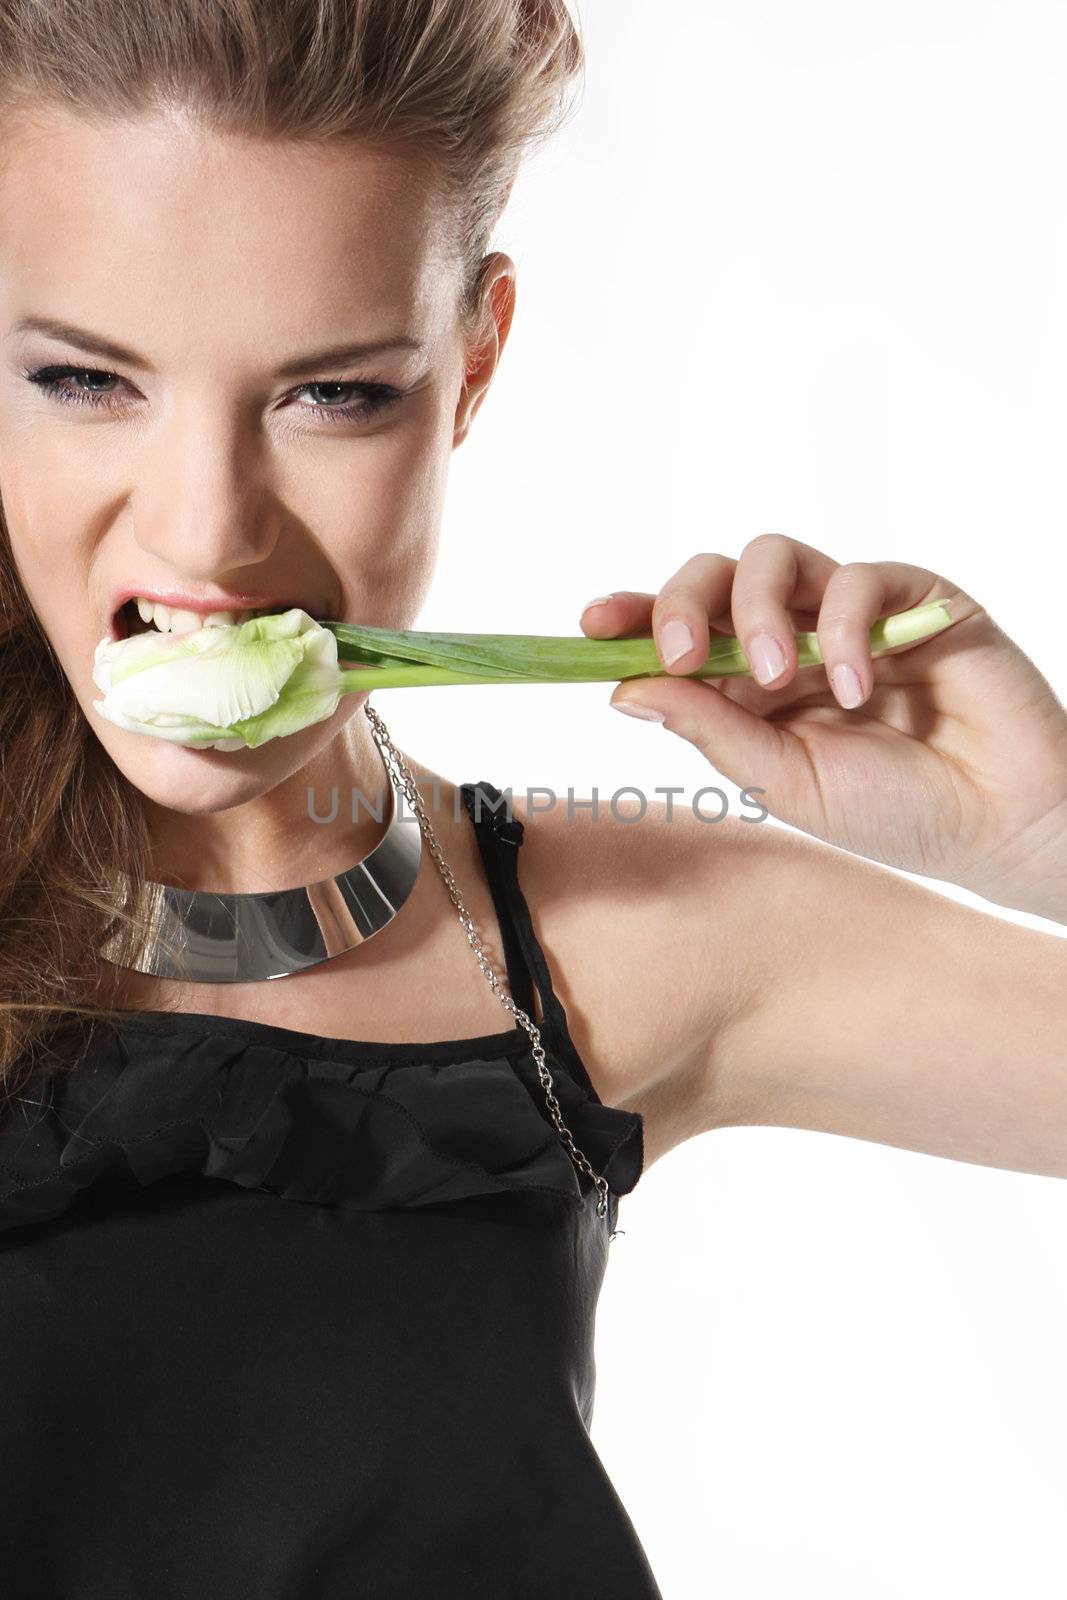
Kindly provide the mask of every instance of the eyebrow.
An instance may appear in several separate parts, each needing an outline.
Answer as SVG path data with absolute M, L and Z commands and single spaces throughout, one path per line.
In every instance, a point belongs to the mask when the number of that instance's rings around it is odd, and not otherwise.
M 288 361 L 276 369 L 275 377 L 290 378 L 316 371 L 335 370 L 393 349 L 423 350 L 423 344 L 412 336 L 406 333 L 377 340 L 335 345 Z M 28 316 L 17 321 L 12 332 L 37 332 L 122 365 L 150 372 L 156 370 L 146 358 L 126 347 L 68 323 L 49 318 Z

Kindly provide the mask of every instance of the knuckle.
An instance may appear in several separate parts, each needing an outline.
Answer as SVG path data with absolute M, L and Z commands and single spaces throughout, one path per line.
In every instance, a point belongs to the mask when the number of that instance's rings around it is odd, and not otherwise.
M 720 568 L 724 565 L 729 565 L 730 559 L 721 553 L 702 551 L 694 554 L 675 572 L 664 587 L 665 589 L 690 583 L 699 584 L 704 582 Z
M 872 577 L 878 578 L 878 570 L 875 564 L 865 561 L 854 561 L 843 563 L 834 570 L 830 582 L 836 586 L 845 583 L 869 582 Z
M 836 612 L 826 616 L 820 616 L 818 623 L 818 633 L 831 634 L 836 636 L 848 634 L 860 627 L 859 619 L 854 616 L 843 613 Z
M 689 592 L 680 585 L 670 582 L 658 593 L 653 606 L 653 621 L 658 622 L 669 616 L 685 612 L 688 608 Z
M 763 532 L 750 539 L 744 548 L 747 550 L 766 545 L 777 546 L 783 545 L 788 546 L 795 542 L 779 532 Z

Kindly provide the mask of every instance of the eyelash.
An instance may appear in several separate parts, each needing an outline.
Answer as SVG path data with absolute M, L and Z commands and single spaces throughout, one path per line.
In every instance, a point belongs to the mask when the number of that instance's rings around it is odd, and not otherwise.
M 360 381 L 320 380 L 300 385 L 298 390 L 330 388 L 355 389 L 363 393 L 364 399 L 360 404 L 343 406 L 313 405 L 308 409 L 326 416 L 331 421 L 356 422 L 367 421 L 380 414 L 402 396 L 402 392 L 390 385 L 374 380 Z M 49 396 L 64 404 L 85 405 L 109 408 L 109 397 L 114 391 L 100 391 L 72 390 L 62 387 L 62 380 L 73 377 L 118 378 L 117 374 L 101 369 L 78 367 L 64 364 L 23 371 L 23 376 Z

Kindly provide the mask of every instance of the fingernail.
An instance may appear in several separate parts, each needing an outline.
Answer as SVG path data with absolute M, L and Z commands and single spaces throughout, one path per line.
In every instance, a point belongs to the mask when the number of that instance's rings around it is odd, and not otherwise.
M 610 602 L 615 597 L 610 594 L 606 596 L 597 597 L 587 602 L 583 609 L 582 614 L 590 609 Z
M 839 703 L 845 708 L 853 708 L 859 705 L 863 698 L 862 687 L 858 675 L 852 666 L 847 664 L 837 664 L 830 673 L 831 683 Z
M 785 668 L 785 658 L 783 650 L 775 638 L 766 634 L 758 634 L 751 642 L 746 653 L 754 675 L 761 684 L 766 685 L 782 674 Z
M 690 629 L 686 623 L 678 619 L 672 619 L 666 623 L 660 631 L 661 657 L 665 665 L 671 665 L 693 648 L 693 637 Z
M 654 709 L 637 704 L 631 704 L 624 702 L 611 702 L 613 708 L 628 715 L 661 723 L 665 721 L 665 715 Z

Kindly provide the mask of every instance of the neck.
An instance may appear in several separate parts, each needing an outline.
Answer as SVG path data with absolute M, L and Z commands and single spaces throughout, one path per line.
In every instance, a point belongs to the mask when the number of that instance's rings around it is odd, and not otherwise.
M 215 813 L 188 815 L 148 801 L 147 811 L 151 840 L 150 876 L 157 882 L 220 893 L 251 893 L 297 887 L 337 875 L 367 855 L 384 835 L 392 813 L 392 783 L 363 711 L 350 718 L 330 743 L 297 771 L 254 799 Z M 432 791 L 425 788 L 426 771 L 404 755 L 426 807 L 432 809 Z M 407 802 L 403 801 L 404 826 L 419 826 Z

